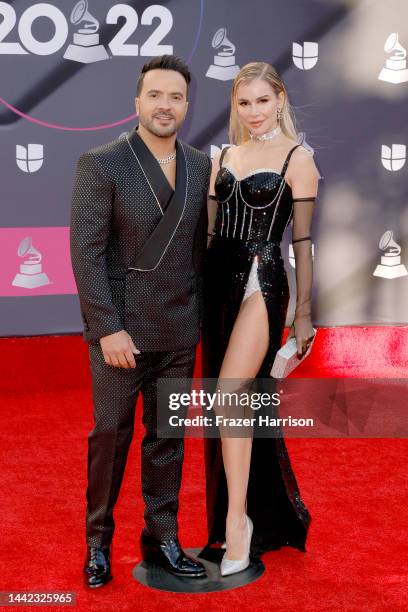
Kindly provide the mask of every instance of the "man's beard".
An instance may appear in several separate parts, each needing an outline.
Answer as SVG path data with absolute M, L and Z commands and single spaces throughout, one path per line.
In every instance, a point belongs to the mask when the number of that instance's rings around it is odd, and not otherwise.
M 178 130 L 182 123 L 181 121 L 178 125 L 176 121 L 171 124 L 167 126 L 156 126 L 154 123 L 154 118 L 143 117 L 139 114 L 139 121 L 143 127 L 154 135 L 158 137 L 167 138 L 173 136 Z

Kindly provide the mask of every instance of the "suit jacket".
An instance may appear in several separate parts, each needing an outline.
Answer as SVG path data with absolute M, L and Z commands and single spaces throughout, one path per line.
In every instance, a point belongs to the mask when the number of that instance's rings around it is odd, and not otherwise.
M 151 351 L 176 350 L 199 342 L 202 307 L 201 276 L 206 247 L 207 219 L 207 194 L 212 162 L 207 155 L 177 139 L 177 176 L 175 198 L 179 209 L 173 211 L 178 217 L 172 233 L 158 245 L 151 244 L 149 258 L 155 264 L 143 267 L 138 265 L 138 256 L 158 225 L 164 222 L 166 212 L 145 163 L 150 154 L 153 167 L 157 163 L 145 146 L 146 159 L 142 160 L 136 146 L 140 146 L 140 137 L 132 130 L 126 137 L 95 148 L 82 155 L 78 161 L 72 198 L 71 219 L 71 258 L 78 291 L 84 327 L 84 340 L 96 344 L 101 337 L 126 329 L 140 350 Z

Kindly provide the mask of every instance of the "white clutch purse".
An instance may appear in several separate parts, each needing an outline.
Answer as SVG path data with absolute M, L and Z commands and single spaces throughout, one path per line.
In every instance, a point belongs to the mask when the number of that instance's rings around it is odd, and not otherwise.
M 270 376 L 278 379 L 287 377 L 310 353 L 316 336 L 316 329 L 314 329 L 314 336 L 310 343 L 309 348 L 300 359 L 297 355 L 297 346 L 295 337 L 290 338 L 281 348 L 277 353 L 270 373 Z

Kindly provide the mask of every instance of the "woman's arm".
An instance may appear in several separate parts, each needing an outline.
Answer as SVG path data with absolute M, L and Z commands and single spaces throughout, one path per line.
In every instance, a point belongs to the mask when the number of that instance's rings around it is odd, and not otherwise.
M 292 159 L 292 169 L 293 218 L 292 241 L 296 267 L 296 304 L 294 321 L 290 335 L 296 337 L 298 355 L 303 354 L 307 349 L 309 343 L 314 334 L 311 318 L 311 301 L 313 277 L 312 246 L 311 227 L 315 200 L 317 196 L 319 175 L 312 156 L 306 149 L 299 147 L 295 152 Z

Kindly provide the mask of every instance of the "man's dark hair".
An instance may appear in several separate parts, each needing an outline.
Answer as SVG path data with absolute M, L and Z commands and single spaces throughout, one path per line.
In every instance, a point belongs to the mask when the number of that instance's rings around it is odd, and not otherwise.
M 187 93 L 191 79 L 191 75 L 187 64 L 179 57 L 172 55 L 163 55 L 161 56 L 155 57 L 143 66 L 142 70 L 137 83 L 136 95 L 139 96 L 141 91 L 145 74 L 151 70 L 157 69 L 172 70 L 180 73 L 184 78 L 187 84 Z

